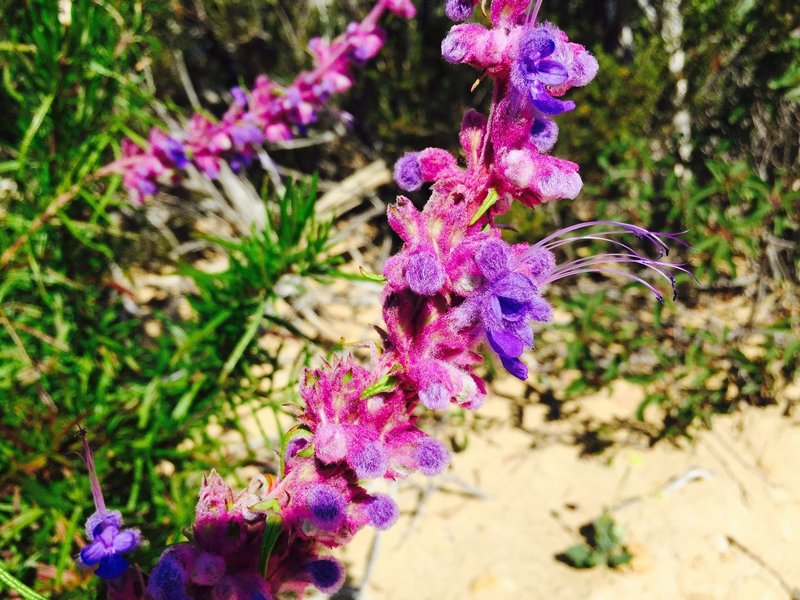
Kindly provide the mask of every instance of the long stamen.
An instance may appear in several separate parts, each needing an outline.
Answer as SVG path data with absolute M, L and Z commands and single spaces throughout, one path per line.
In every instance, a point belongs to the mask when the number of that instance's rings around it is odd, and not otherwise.
M 686 268 L 679 264 L 669 263 L 643 258 L 639 258 L 623 253 L 611 253 L 588 257 L 567 263 L 557 268 L 544 282 L 551 282 L 568 276 L 598 271 L 595 267 L 599 265 L 610 264 L 623 264 L 628 263 L 639 264 L 650 269 L 666 280 L 673 290 L 673 298 L 675 294 L 675 277 L 671 271 L 672 269 L 691 274 Z
M 694 275 L 685 267 L 685 263 L 670 263 L 658 260 L 670 251 L 667 241 L 680 243 L 687 246 L 686 242 L 680 238 L 681 233 L 655 233 L 640 227 L 626 223 L 611 221 L 591 221 L 570 226 L 557 231 L 538 242 L 528 252 L 532 254 L 541 249 L 552 251 L 569 244 L 585 241 L 603 241 L 614 247 L 618 251 L 580 258 L 557 266 L 541 283 L 548 283 L 570 276 L 588 273 L 616 274 L 638 282 L 655 294 L 659 302 L 663 301 L 662 294 L 652 285 L 639 276 L 615 269 L 607 268 L 602 265 L 637 264 L 653 271 L 670 284 L 675 298 L 675 271 Z M 632 234 L 652 244 L 659 251 L 656 259 L 645 256 L 628 244 L 615 238 L 624 234 Z M 587 234 L 570 235 L 588 228 L 602 226 L 612 228 Z
M 667 271 L 674 269 L 689 273 L 684 267 L 684 263 L 670 263 L 627 253 L 606 253 L 579 258 L 564 264 L 556 268 L 555 272 L 578 266 L 582 266 L 610 262 L 631 263 L 640 264 L 649 268 L 657 269 L 662 268 Z
M 599 232 L 598 234 L 588 235 L 556 241 L 547 245 L 546 248 L 551 251 L 559 247 L 578 241 L 590 240 L 591 241 L 602 241 L 614 246 L 621 248 L 628 252 L 622 253 L 613 253 L 593 256 L 588 258 L 593 260 L 599 258 L 599 262 L 604 262 L 601 257 L 616 256 L 623 257 L 627 259 L 618 262 L 633 262 L 647 266 L 658 265 L 668 270 L 673 269 L 680 271 L 689 275 L 697 281 L 695 275 L 688 269 L 684 267 L 684 263 L 669 263 L 652 259 L 641 254 L 628 245 L 618 240 L 610 238 L 602 237 L 606 234 L 612 234 L 620 232 Z M 681 234 L 661 234 L 684 244 L 686 242 L 673 236 Z M 578 261 L 574 261 L 571 265 Z
M 663 304 L 663 296 L 657 288 L 642 278 L 632 273 L 614 269 L 590 269 L 586 270 L 578 270 L 573 273 L 566 273 L 555 279 L 560 279 L 572 275 L 582 273 L 593 272 L 603 274 L 607 274 L 618 275 L 632 280 L 642 285 L 651 291 L 659 302 Z
M 625 249 L 632 255 L 645 257 L 630 246 L 620 241 L 607 237 L 603 237 L 606 235 L 613 235 L 620 232 L 607 231 L 605 232 L 599 232 L 595 234 L 558 240 L 546 245 L 546 249 L 552 251 L 557 248 L 571 244 L 580 241 L 588 240 L 591 241 L 600 241 Z
M 537 0 L 536 4 L 530 16 L 529 22 L 534 24 L 532 25 L 536 25 L 537 21 L 538 14 L 540 10 L 543 0 Z
M 653 233 L 648 230 L 638 226 L 626 223 L 613 221 L 591 221 L 572 225 L 557 231 L 544 238 L 532 246 L 531 252 L 539 248 L 550 249 L 555 240 L 558 245 L 565 241 L 565 235 L 585 229 L 597 226 L 611 226 L 619 229 L 601 232 L 601 235 L 633 234 L 648 241 L 657 247 L 662 254 L 668 254 L 669 245 L 661 238 L 665 237 L 671 241 L 687 245 L 684 241 L 679 238 L 679 234 L 672 233 L 668 234 Z M 580 240 L 581 236 L 570 239 Z
M 85 455 L 84 460 L 88 471 L 93 499 L 97 513 L 102 515 L 107 512 L 95 466 L 92 453 L 87 440 L 86 433 L 83 429 L 81 433 L 83 439 L 84 453 Z

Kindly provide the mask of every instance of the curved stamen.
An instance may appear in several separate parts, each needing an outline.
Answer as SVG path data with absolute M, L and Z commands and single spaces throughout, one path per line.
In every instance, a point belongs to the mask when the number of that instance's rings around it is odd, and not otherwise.
M 658 260 L 669 253 L 669 242 L 676 242 L 688 247 L 690 246 L 679 237 L 684 233 L 656 233 L 635 225 L 614 221 L 591 221 L 572 225 L 554 232 L 529 248 L 525 256 L 530 256 L 541 250 L 554 251 L 564 246 L 583 241 L 607 243 L 618 251 L 579 258 L 557 266 L 541 283 L 550 283 L 570 276 L 589 273 L 613 274 L 622 276 L 642 284 L 654 294 L 659 301 L 663 303 L 663 296 L 655 287 L 640 276 L 604 266 L 608 265 L 637 264 L 653 271 L 669 283 L 673 291 L 673 299 L 676 293 L 675 272 L 682 272 L 694 276 L 684 263 L 671 263 Z M 644 255 L 628 244 L 616 238 L 616 236 L 634 234 L 656 247 L 658 254 L 655 259 Z M 585 234 L 571 235 L 589 228 L 603 226 L 603 230 Z
M 627 253 L 612 253 L 592 256 L 587 258 L 592 259 L 604 256 L 616 256 L 627 257 L 629 262 L 635 262 L 648 266 L 652 264 L 656 264 L 669 269 L 675 269 L 687 274 L 697 281 L 698 281 L 694 274 L 684 266 L 689 263 L 669 263 L 652 259 L 641 254 L 623 242 L 609 238 L 602 237 L 602 235 L 588 235 L 577 238 L 570 238 L 565 240 L 561 240 L 552 244 L 548 245 L 547 250 L 552 250 L 561 246 L 580 240 L 604 241 L 610 244 L 627 250 Z M 683 240 L 677 240 L 685 243 Z
M 594 272 L 594 273 L 618 275 L 632 280 L 642 285 L 651 291 L 659 302 L 663 304 L 663 295 L 659 292 L 657 288 L 642 278 L 632 273 L 614 269 L 589 269 L 585 270 L 578 270 L 573 273 L 566 273 L 555 279 L 550 280 L 553 281 L 575 274 Z
M 601 225 L 616 227 L 619 230 L 614 230 L 602 232 L 601 235 L 614 235 L 626 233 L 635 235 L 640 238 L 648 241 L 657 247 L 662 254 L 668 254 L 669 246 L 661 237 L 665 237 L 671 241 L 677 241 L 684 244 L 686 243 L 675 236 L 679 235 L 673 233 L 667 234 L 655 233 L 638 226 L 621 222 L 600 220 L 602 221 L 591 221 L 575 224 L 561 229 L 547 236 L 532 246 L 530 251 L 540 248 L 550 249 L 553 240 L 567 241 L 563 239 L 566 234 Z M 579 236 L 574 238 L 569 238 L 576 240 L 585 239 L 585 236 Z
M 630 246 L 618 240 L 602 236 L 607 235 L 612 235 L 616 232 L 599 232 L 595 234 L 559 240 L 547 245 L 547 249 L 551 251 L 557 248 L 571 244 L 580 241 L 588 240 L 591 241 L 602 241 L 615 246 L 623 248 L 633 255 L 646 258 Z
M 685 267 L 680 264 L 662 262 L 644 258 L 639 258 L 623 253 L 612 253 L 583 258 L 565 264 L 555 269 L 545 281 L 547 283 L 570 276 L 590 272 L 598 272 L 593 267 L 605 264 L 621 264 L 628 263 L 639 264 L 654 271 L 668 282 L 673 291 L 673 298 L 675 294 L 675 277 L 671 271 L 672 269 L 691 274 Z

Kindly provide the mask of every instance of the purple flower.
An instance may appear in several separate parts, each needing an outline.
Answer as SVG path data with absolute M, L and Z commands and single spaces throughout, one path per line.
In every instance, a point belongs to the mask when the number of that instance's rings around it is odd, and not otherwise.
M 549 115 L 556 115 L 575 109 L 575 104 L 571 101 L 562 101 L 552 96 L 548 91 L 546 86 L 557 86 L 569 80 L 569 73 L 567 67 L 561 62 L 548 58 L 556 51 L 556 39 L 548 27 L 543 26 L 532 29 L 524 34 L 519 43 L 519 53 L 513 69 L 512 80 L 517 87 L 522 89 L 528 93 L 534 107 L 542 113 Z
M 445 447 L 436 439 L 425 436 L 419 442 L 414 453 L 414 459 L 420 472 L 428 476 L 433 476 L 439 474 L 448 464 L 450 457 L 449 453 Z
M 352 23 L 348 25 L 346 32 L 351 48 L 351 58 L 357 64 L 363 64 L 377 54 L 383 45 L 384 41 L 382 36 L 378 30 L 364 30 L 362 23 Z
M 188 579 L 187 565 L 181 560 L 188 553 L 183 551 L 189 547 L 185 545 L 172 546 L 164 551 L 156 565 L 151 572 L 148 582 L 147 591 L 154 600 L 190 600 L 185 590 Z
M 414 17 L 416 14 L 416 8 L 411 0 L 386 0 L 386 7 L 392 12 L 400 17 L 409 19 Z
M 511 374 L 523 380 L 527 378 L 527 367 L 518 359 L 526 349 L 533 346 L 533 332 L 530 325 L 530 320 L 546 320 L 549 316 L 549 307 L 539 294 L 537 286 L 530 276 L 512 269 L 512 255 L 510 247 L 499 239 L 494 239 L 485 243 L 476 254 L 476 264 L 486 280 L 486 284 L 477 297 L 478 311 L 490 345 L 500 358 L 503 365 Z
M 103 579 L 114 579 L 122 575 L 128 567 L 128 562 L 122 555 L 133 551 L 139 546 L 141 539 L 139 531 L 135 529 L 123 529 L 120 511 L 107 511 L 97 476 L 92 453 L 83 432 L 84 458 L 89 474 L 91 488 L 96 510 L 86 521 L 85 530 L 90 543 L 80 550 L 79 563 L 89 567 L 98 566 L 94 574 Z
M 531 127 L 531 139 L 536 147 L 541 152 L 549 152 L 553 147 L 557 141 L 559 130 L 557 125 L 554 120 L 543 116 L 535 119 Z
M 165 134 L 157 129 L 152 129 L 149 140 L 153 151 L 153 155 L 160 161 L 167 166 L 171 165 L 179 169 L 186 169 L 189 163 L 185 149 L 184 144 L 173 137 Z
M 246 94 L 242 88 L 238 86 L 234 86 L 236 87 L 231 88 L 230 92 L 233 100 L 233 104 L 238 107 L 244 109 L 248 106 L 248 102 Z
M 437 382 L 433 382 L 424 389 L 420 390 L 419 397 L 424 406 L 431 410 L 440 410 L 446 408 L 449 404 L 451 395 L 446 386 Z
M 257 145 L 264 142 L 264 135 L 262 130 L 255 125 L 242 121 L 233 125 L 228 128 L 228 134 L 234 145 L 240 148 L 244 148 L 253 145 Z
M 366 439 L 355 439 L 352 444 L 347 456 L 347 461 L 356 474 L 361 479 L 371 479 L 383 476 L 388 466 L 388 458 L 382 444 L 379 441 Z

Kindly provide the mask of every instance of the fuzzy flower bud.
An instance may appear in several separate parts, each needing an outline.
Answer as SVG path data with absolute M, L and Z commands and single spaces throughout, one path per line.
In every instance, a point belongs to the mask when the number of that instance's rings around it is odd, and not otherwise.
M 400 188 L 405 191 L 415 191 L 421 188 L 423 182 L 420 164 L 418 159 L 419 153 L 414 152 L 406 154 L 395 162 L 394 173 L 394 180 Z
M 471 17 L 475 6 L 475 0 L 447 0 L 445 7 L 445 13 L 448 18 L 454 21 L 465 21 Z

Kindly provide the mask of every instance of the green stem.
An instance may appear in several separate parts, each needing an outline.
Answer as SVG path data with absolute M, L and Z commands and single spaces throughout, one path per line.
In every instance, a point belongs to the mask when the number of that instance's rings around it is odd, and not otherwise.
M 17 592 L 24 600 L 47 600 L 47 598 L 39 594 L 29 587 L 14 577 L 6 568 L 4 564 L 0 561 L 0 583 L 5 585 L 13 591 Z

